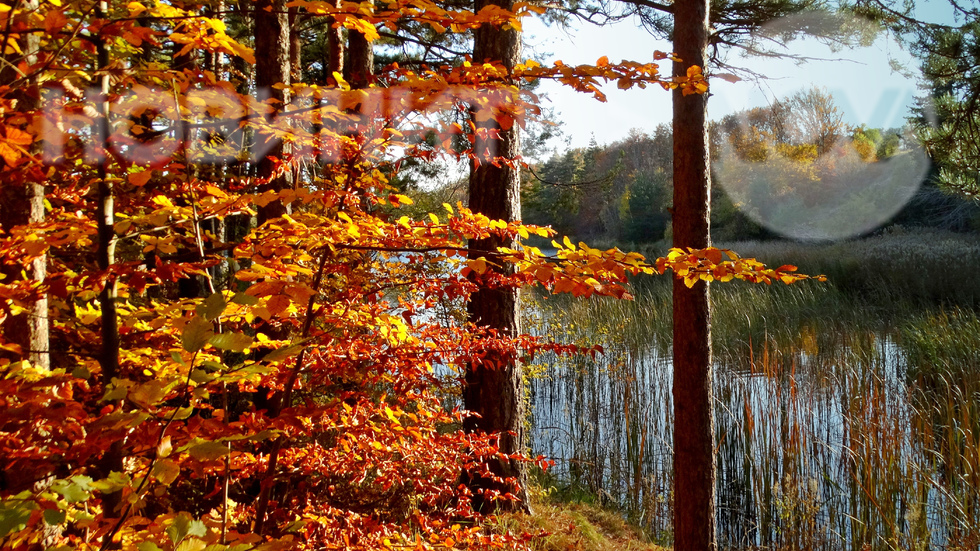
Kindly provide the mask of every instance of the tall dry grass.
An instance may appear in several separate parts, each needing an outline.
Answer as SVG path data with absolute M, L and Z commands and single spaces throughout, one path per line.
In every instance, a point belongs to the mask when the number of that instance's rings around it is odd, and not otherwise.
M 828 273 L 830 283 L 775 286 L 713 285 L 718 513 L 720 543 L 729 548 L 814 549 L 975 549 L 980 542 L 980 371 L 980 320 L 974 311 L 980 296 L 980 283 L 964 277 L 980 268 L 980 248 L 959 235 L 891 235 L 836 245 L 748 244 L 735 247 L 742 255 L 801 266 L 801 271 Z M 667 544 L 671 538 L 672 469 L 671 456 L 672 421 L 669 280 L 637 281 L 634 302 L 543 300 L 530 309 L 539 314 L 540 329 L 561 341 L 603 345 L 606 353 L 596 358 L 561 359 L 542 357 L 532 387 L 534 451 L 558 459 L 553 475 L 568 494 L 615 506 Z

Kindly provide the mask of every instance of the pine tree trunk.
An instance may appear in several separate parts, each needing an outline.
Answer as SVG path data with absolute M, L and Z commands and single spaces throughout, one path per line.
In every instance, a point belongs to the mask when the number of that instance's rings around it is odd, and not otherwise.
M 343 36 L 343 28 L 338 26 L 334 27 L 336 19 L 332 17 L 328 18 L 330 25 L 328 32 L 328 57 L 326 61 L 326 74 L 324 80 L 325 83 L 336 85 L 333 75 L 335 73 L 344 74 L 344 62 L 345 52 Z M 341 6 L 341 0 L 334 0 L 334 6 L 338 8 Z
M 291 83 L 290 52 L 290 30 L 286 4 L 286 0 L 257 0 L 255 7 L 255 74 L 256 88 L 277 101 L 273 104 L 277 110 L 282 110 L 285 106 L 288 96 L 285 90 L 274 86 L 281 83 L 287 86 Z M 275 175 L 275 163 L 269 157 L 281 157 L 285 151 L 282 141 L 270 136 L 258 138 L 276 142 L 257 162 L 257 175 L 260 181 L 259 192 L 284 190 L 290 185 L 287 174 Z M 278 199 L 258 208 L 258 221 L 260 225 L 269 220 L 280 217 L 287 212 L 285 205 Z
M 4 235 L 9 235 L 13 228 L 43 221 L 44 217 L 44 190 L 42 168 L 31 162 L 18 168 L 12 168 L 0 185 L 0 229 Z M 50 367 L 49 342 L 48 306 L 47 296 L 43 294 L 28 306 L 25 312 L 15 316 L 9 315 L 0 328 L 4 342 L 21 346 L 21 355 L 0 352 L 0 356 L 16 361 L 25 357 L 34 364 L 46 367 Z M 33 260 L 26 270 L 19 262 L 0 262 L 0 272 L 5 276 L 2 281 L 9 283 L 20 280 L 26 276 L 27 280 L 42 281 L 46 278 L 46 255 Z M 31 78 L 27 84 L 12 90 L 9 97 L 16 101 L 16 107 L 19 112 L 33 112 L 39 107 L 39 91 L 36 79 Z M 36 54 L 40 45 L 40 36 L 28 33 L 19 40 L 20 49 L 25 55 L 28 66 L 36 62 Z M 0 65 L 0 82 L 7 83 L 13 82 L 18 76 L 14 69 L 20 60 L 7 58 Z M 27 0 L 23 7 L 27 12 L 38 9 L 38 0 Z M 39 154 L 39 141 L 32 148 L 32 154 Z
M 288 86 L 291 82 L 290 29 L 286 0 L 257 0 L 254 13 L 255 66 L 256 88 L 275 100 L 274 105 L 277 111 L 284 109 L 288 96 L 285 90 L 274 86 L 281 83 Z M 279 191 L 289 187 L 289 179 L 286 173 L 275 174 L 275 165 L 270 157 L 281 157 L 285 149 L 282 141 L 270 136 L 265 136 L 258 139 L 275 140 L 275 145 L 257 162 L 257 175 L 261 182 L 259 192 Z M 266 530 L 267 513 L 272 495 L 281 441 L 277 441 L 272 444 L 269 461 L 259 495 L 256 499 L 255 533 L 264 534 Z M 273 392 L 268 387 L 260 386 L 253 397 L 256 409 L 265 410 L 268 417 L 276 417 L 283 406 L 281 392 Z M 282 201 L 276 200 L 258 208 L 257 221 L 259 225 L 286 214 L 287 210 Z M 288 339 L 288 329 L 265 324 L 258 329 L 273 339 Z
M 303 19 L 298 7 L 289 7 L 288 17 L 290 41 L 290 79 L 292 83 L 300 83 L 303 79 L 302 51 L 303 41 L 300 29 Z
M 466 430 L 496 435 L 501 454 L 524 453 L 524 389 L 522 367 L 514 357 L 488 357 L 483 365 L 467 365 L 463 391 L 464 407 L 480 416 L 467 418 L 464 424 Z M 493 156 L 509 159 L 518 158 L 520 149 L 518 124 L 506 130 L 499 130 L 499 140 L 477 138 L 469 185 L 469 205 L 472 210 L 494 219 L 517 221 L 521 216 L 518 169 L 503 163 L 492 164 Z M 515 479 L 520 489 L 482 477 L 474 476 L 467 481 L 474 494 L 474 507 L 487 512 L 519 509 L 528 510 L 525 464 L 511 460 L 494 458 L 488 461 L 491 472 L 500 477 Z M 515 336 L 520 333 L 519 318 L 519 295 L 515 289 L 481 289 L 471 296 L 468 306 L 469 321 L 496 330 L 503 336 Z M 498 61 L 511 70 L 519 61 L 520 49 L 520 34 L 516 30 L 500 28 L 485 24 L 475 31 L 474 62 Z M 471 241 L 471 259 L 484 256 L 492 260 L 492 252 L 500 246 L 513 247 L 513 243 L 492 238 Z M 522 503 L 484 501 L 478 492 L 485 489 L 515 493 Z M 477 0 L 475 8 L 478 11 L 489 4 L 512 10 L 512 0 Z M 494 122 L 478 123 L 481 127 L 499 128 Z
M 674 550 L 679 551 L 703 551 L 715 549 L 715 471 L 709 289 L 706 282 L 698 282 L 689 290 L 681 279 L 675 278 L 673 284 L 673 393 L 675 413 L 674 440 Z M 706 120 L 707 96 L 698 94 L 684 96 L 678 89 L 673 92 L 673 246 L 703 248 L 709 246 L 710 185 L 708 139 Z M 674 50 L 682 61 L 674 63 L 674 75 L 686 75 L 688 66 L 696 65 L 705 68 L 708 36 L 708 0 L 677 0 L 674 4 Z
M 347 50 L 348 58 L 344 66 L 344 79 L 355 89 L 367 88 L 373 77 L 373 67 L 374 63 L 373 46 L 362 33 L 349 29 Z

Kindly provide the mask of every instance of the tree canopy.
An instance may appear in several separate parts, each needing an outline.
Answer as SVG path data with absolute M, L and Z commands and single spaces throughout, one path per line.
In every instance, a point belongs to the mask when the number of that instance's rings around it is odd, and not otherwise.
M 190 549 L 357 548 L 361 549 L 520 546 L 524 536 L 490 532 L 483 526 L 462 473 L 493 479 L 486 460 L 500 454 L 493 434 L 460 430 L 469 413 L 459 408 L 459 377 L 464 365 L 497 369 L 496 359 L 550 350 L 572 354 L 576 347 L 492 331 L 461 317 L 461 305 L 476 290 L 541 285 L 554 292 L 624 297 L 627 274 L 674 272 L 689 287 L 701 280 L 797 281 L 794 267 L 769 268 L 721 249 L 674 250 L 660 260 L 556 239 L 551 255 L 521 242 L 530 236 L 555 237 L 551 229 L 487 218 L 458 203 L 409 217 L 412 199 L 391 185 L 406 161 L 429 162 L 441 155 L 495 164 L 520 162 L 489 151 L 473 151 L 493 129 L 525 124 L 538 113 L 534 96 L 518 85 L 528 79 L 553 78 L 600 98 L 602 82 L 704 92 L 703 75 L 663 76 L 655 63 L 597 61 L 594 65 L 502 64 L 469 59 L 450 64 L 427 56 L 372 62 L 373 41 L 389 40 L 434 49 L 459 43 L 419 37 L 466 33 L 483 25 L 519 26 L 522 18 L 545 8 L 519 1 L 510 9 L 429 2 L 114 2 L 87 2 L 17 2 L 0 5 L 0 156 L 2 163 L 0 318 L 0 541 L 9 549 Z M 478 500 L 514 500 L 518 490 L 484 490 Z M 298 49 L 316 26 L 341 32 Z M 479 107 L 474 125 L 449 115 Z M 473 242 L 513 244 L 483 250 Z
M 934 181 L 947 190 L 973 198 L 980 192 L 977 176 L 980 172 L 980 124 L 977 106 L 980 101 L 980 75 L 977 70 L 980 57 L 980 8 L 952 0 L 947 3 L 953 15 L 953 21 L 928 21 L 914 17 L 913 4 L 876 0 L 861 0 L 853 3 L 854 10 L 883 24 L 906 44 L 920 61 L 926 94 L 921 98 L 913 120 L 918 135 L 938 170 Z

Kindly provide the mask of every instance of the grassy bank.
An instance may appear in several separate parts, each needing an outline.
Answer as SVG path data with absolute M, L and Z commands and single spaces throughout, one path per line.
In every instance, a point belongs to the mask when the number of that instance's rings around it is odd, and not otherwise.
M 642 529 L 625 521 L 619 512 L 598 506 L 588 500 L 568 499 L 553 488 L 547 489 L 536 487 L 531 492 L 532 515 L 516 514 L 501 515 L 497 520 L 497 529 L 516 534 L 528 533 L 536 535 L 529 543 L 534 551 L 664 551 L 668 549 L 652 543 Z
M 980 240 L 977 235 L 930 230 L 911 231 L 897 228 L 874 237 L 828 244 L 809 244 L 789 242 L 744 242 L 718 245 L 734 249 L 743 256 L 754 257 L 773 265 L 790 264 L 797 265 L 802 273 L 821 273 L 826 275 L 833 286 L 847 296 L 882 308 L 895 307 L 925 307 L 939 305 L 980 306 L 980 278 L 972 277 L 980 268 Z

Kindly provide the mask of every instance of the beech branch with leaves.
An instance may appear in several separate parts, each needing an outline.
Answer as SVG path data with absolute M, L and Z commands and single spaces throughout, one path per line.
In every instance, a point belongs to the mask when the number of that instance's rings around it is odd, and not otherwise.
M 599 60 L 592 66 L 522 64 L 513 70 L 467 60 L 455 66 L 407 69 L 394 63 L 376 73 L 366 88 L 352 89 L 337 72 L 331 81 L 283 84 L 287 102 L 252 98 L 250 77 L 256 58 L 269 53 L 251 50 L 247 13 L 224 3 L 107 2 L 100 6 L 68 0 L 0 5 L 0 182 L 4 192 L 0 215 L 0 542 L 4 548 L 180 550 L 522 548 L 535 536 L 489 531 L 460 478 L 465 471 L 493 478 L 483 459 L 499 454 L 493 436 L 459 429 L 468 413 L 456 407 L 460 369 L 474 361 L 491 370 L 495 359 L 544 352 L 599 353 L 524 335 L 505 336 L 465 322 L 459 312 L 468 296 L 482 287 L 542 285 L 555 292 L 627 298 L 626 277 L 672 271 L 685 281 L 742 279 L 765 283 L 806 279 L 789 266 L 773 269 L 718 249 L 671 251 L 660 260 L 558 240 L 550 256 L 529 245 L 470 253 L 467 242 L 494 234 L 510 238 L 555 237 L 552 229 L 488 219 L 458 204 L 416 219 L 404 212 L 411 199 L 390 183 L 406 157 L 429 161 L 443 154 L 495 163 L 522 162 L 473 150 L 478 127 L 433 116 L 488 105 L 479 112 L 505 128 L 538 116 L 534 95 L 519 90 L 519 82 L 549 77 L 603 100 L 601 85 L 680 87 L 687 93 L 704 93 L 708 86 L 698 67 L 678 79 L 662 76 L 656 63 Z M 464 33 L 480 25 L 520 25 L 521 18 L 546 9 L 531 3 L 474 12 L 425 0 L 389 2 L 290 2 L 286 7 L 378 39 L 380 27 L 395 35 L 407 19 L 438 32 Z M 110 366 L 101 350 L 108 334 L 118 338 L 118 360 Z M 284 214 L 256 225 L 258 209 L 276 203 Z M 29 217 L 20 207 L 29 190 L 43 207 Z M 270 175 L 256 176 L 255 165 L 277 150 Z M 515 492 L 488 492 L 481 500 L 515 500 Z M 516 268 L 506 275 L 487 267 L 505 264 Z M 547 458 L 513 457 L 548 467 Z M 290 186 L 265 186 L 289 175 Z M 86 92 L 99 82 L 107 92 Z M 112 262 L 99 256 L 112 246 Z

